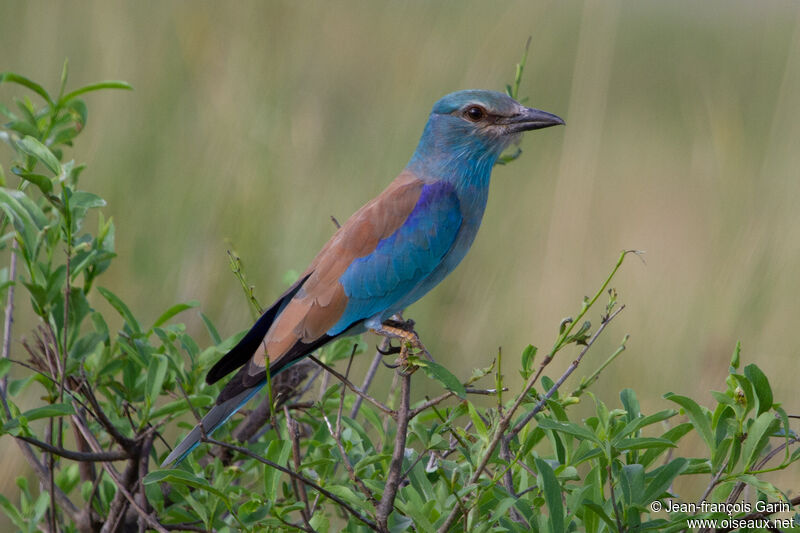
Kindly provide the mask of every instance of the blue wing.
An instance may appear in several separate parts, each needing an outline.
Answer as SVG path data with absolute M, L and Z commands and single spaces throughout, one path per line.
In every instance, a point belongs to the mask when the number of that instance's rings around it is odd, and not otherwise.
M 433 182 L 423 187 L 416 205 L 403 224 L 390 236 L 380 241 L 372 253 L 354 260 L 339 279 L 348 298 L 348 302 L 342 317 L 327 333 L 333 335 L 340 333 L 355 323 L 388 311 L 398 311 L 392 307 L 400 302 L 435 270 L 452 247 L 463 221 L 457 194 L 453 186 L 446 182 Z

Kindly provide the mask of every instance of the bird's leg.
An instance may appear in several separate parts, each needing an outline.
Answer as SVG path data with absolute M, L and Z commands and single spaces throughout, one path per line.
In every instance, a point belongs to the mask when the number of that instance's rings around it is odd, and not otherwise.
M 401 340 L 400 357 L 402 363 L 406 362 L 408 352 L 407 349 L 409 345 L 422 353 L 428 359 L 433 361 L 432 357 L 420 340 L 418 335 L 414 329 L 415 322 L 409 319 L 405 321 L 387 320 L 382 323 L 380 327 L 372 330 L 377 334 L 391 339 L 394 338 Z M 391 347 L 388 353 L 396 353 Z

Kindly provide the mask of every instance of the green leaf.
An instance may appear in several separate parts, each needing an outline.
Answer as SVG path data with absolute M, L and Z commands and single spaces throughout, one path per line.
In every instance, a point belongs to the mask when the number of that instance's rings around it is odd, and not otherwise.
M 657 469 L 649 474 L 656 473 L 649 482 L 640 501 L 646 504 L 656 499 L 672 484 L 673 480 L 687 468 L 689 463 L 687 459 L 681 457 L 675 459 L 666 465 Z
M 35 92 L 47 101 L 51 106 L 53 102 L 50 96 L 42 86 L 25 77 L 12 72 L 4 72 L 0 74 L 0 84 L 7 82 L 17 83 Z
M 740 363 L 741 341 L 737 341 L 734 351 L 732 355 L 730 365 L 733 370 L 738 370 Z
M 709 418 L 704 410 L 693 399 L 683 396 L 678 395 L 671 393 L 667 393 L 664 398 L 679 404 L 686 412 L 691 422 L 703 439 L 710 450 L 714 451 L 714 441 Z
M 53 188 L 52 179 L 41 174 L 26 172 L 19 167 L 14 166 L 11 170 L 15 174 L 32 183 L 40 189 L 45 194 L 52 192 Z
M 163 416 L 180 413 L 190 410 L 186 399 L 179 399 L 168 403 L 160 407 L 151 413 L 150 418 L 155 419 Z M 215 402 L 215 398 L 208 395 L 193 395 L 188 398 L 194 408 L 203 407 L 207 407 L 213 405 Z
M 62 403 L 58 403 L 32 409 L 21 414 L 20 416 L 10 420 L 3 425 L 1 432 L 7 432 L 21 426 L 21 420 L 26 423 L 39 419 L 73 415 L 74 411 L 70 404 Z
M 610 518 L 603 508 L 603 507 L 596 503 L 586 500 L 581 504 L 586 508 L 603 520 L 609 528 L 609 531 L 614 531 L 618 530 L 617 524 Z
M 136 320 L 130 310 L 124 302 L 111 291 L 102 287 L 98 287 L 97 289 L 100 293 L 122 317 L 135 333 L 140 334 L 141 330 L 139 323 Z
M 291 447 L 289 441 L 279 440 L 272 440 L 266 450 L 265 457 L 269 460 L 281 466 L 285 466 L 288 460 L 289 454 Z M 268 465 L 264 465 L 264 497 L 272 501 L 276 501 L 278 484 L 281 475 L 280 471 Z
M 18 141 L 17 145 L 20 150 L 28 155 L 33 156 L 44 164 L 53 174 L 57 176 L 61 174 L 61 166 L 55 155 L 43 144 L 32 136 L 29 135 Z
M 620 393 L 620 399 L 628 414 L 627 418 L 629 422 L 640 417 L 640 406 L 638 400 L 634 391 L 629 388 L 625 388 Z
M 25 517 L 23 517 L 19 510 L 4 496 L 0 494 L 0 505 L 5 513 L 20 531 L 27 531 L 31 529 Z
M 89 92 L 107 89 L 112 89 L 133 90 L 133 87 L 123 81 L 110 80 L 89 85 L 73 91 L 62 97 L 60 102 L 63 104 L 71 100 L 76 97 Z
M 767 412 L 761 414 L 757 418 L 750 426 L 747 432 L 747 436 L 742 445 L 742 454 L 745 470 L 749 470 L 754 465 L 760 454 L 768 442 L 769 437 L 777 428 L 780 422 L 772 413 Z
M 627 450 L 676 447 L 674 443 L 667 439 L 646 437 L 640 437 L 636 438 L 632 438 L 622 439 L 613 446 L 619 450 Z
M 558 431 L 572 435 L 584 440 L 594 442 L 599 444 L 601 442 L 596 435 L 590 431 L 574 423 L 567 423 L 557 422 L 547 418 L 543 418 L 538 421 L 538 427 L 542 429 Z
M 146 402 L 150 405 L 159 397 L 161 390 L 168 368 L 168 360 L 161 354 L 154 353 L 149 361 L 146 388 L 147 393 Z
M 176 315 L 186 310 L 197 307 L 199 306 L 199 302 L 193 300 L 188 302 L 176 304 L 167 309 L 156 321 L 152 326 L 151 330 L 162 325 Z
M 200 312 L 201 319 L 202 319 L 214 344 L 217 345 L 221 344 L 222 340 L 218 331 L 212 322 L 204 313 Z
M 788 499 L 784 493 L 772 484 L 764 480 L 762 480 L 753 475 L 747 474 L 741 474 L 734 477 L 739 481 L 743 482 L 755 488 L 768 496 L 770 500 L 775 501 L 781 500 L 784 501 L 788 501 Z
M 212 494 L 220 498 L 230 510 L 231 505 L 227 495 L 223 492 L 218 490 L 213 487 L 203 479 L 192 474 L 184 470 L 174 469 L 166 469 L 151 472 L 143 478 L 142 483 L 146 485 L 163 482 L 174 484 L 183 485 L 203 490 Z
M 540 480 L 539 485 L 543 493 L 549 512 L 549 521 L 552 533 L 564 533 L 564 514 L 562 498 L 561 487 L 556 477 L 554 472 L 548 463 L 539 457 L 535 458 L 536 467 L 540 475 Z
M 447 368 L 432 361 L 414 356 L 409 356 L 408 359 L 410 363 L 422 368 L 426 375 L 430 378 L 440 382 L 445 388 L 456 394 L 460 399 L 466 399 L 466 391 L 463 385 L 456 376 L 451 373 Z
M 668 409 L 647 416 L 635 418 L 629 421 L 626 425 L 620 432 L 615 441 L 618 441 L 627 436 L 632 434 L 642 428 L 670 418 L 677 414 L 677 410 Z
M 12 366 L 12 362 L 8 359 L 7 358 L 4 358 L 0 359 L 0 379 L 1 379 L 7 375 L 10 370 Z
M 481 437 L 484 441 L 488 440 L 488 431 L 486 426 L 481 417 L 471 402 L 467 402 L 466 401 L 471 421 L 472 420 L 473 424 Z
M 771 409 L 773 402 L 773 394 L 767 377 L 759 367 L 753 363 L 745 367 L 744 374 L 749 380 L 754 387 L 756 396 L 758 400 L 758 407 L 757 416 Z
M 93 208 L 103 207 L 106 205 L 106 201 L 101 197 L 95 194 L 84 191 L 75 191 L 70 198 L 70 204 L 73 209 L 80 208 L 86 209 Z
M 537 348 L 534 346 L 529 344 L 524 350 L 521 357 L 522 373 L 524 378 L 527 379 L 530 375 L 537 351 Z

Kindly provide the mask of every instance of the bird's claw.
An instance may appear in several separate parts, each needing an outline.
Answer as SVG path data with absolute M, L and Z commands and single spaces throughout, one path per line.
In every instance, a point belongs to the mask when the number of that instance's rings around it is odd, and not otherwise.
M 376 351 L 384 356 L 399 354 L 402 349 L 400 346 L 393 346 L 390 342 L 388 349 L 384 351 L 379 347 L 381 346 L 376 346 Z

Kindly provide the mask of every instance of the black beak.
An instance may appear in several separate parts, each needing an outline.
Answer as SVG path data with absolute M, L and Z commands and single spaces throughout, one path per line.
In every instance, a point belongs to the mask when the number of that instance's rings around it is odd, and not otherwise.
M 558 125 L 565 125 L 564 120 L 554 114 L 541 110 L 530 108 L 524 108 L 524 110 L 509 119 L 507 123 L 510 133 L 514 133 L 545 128 Z

